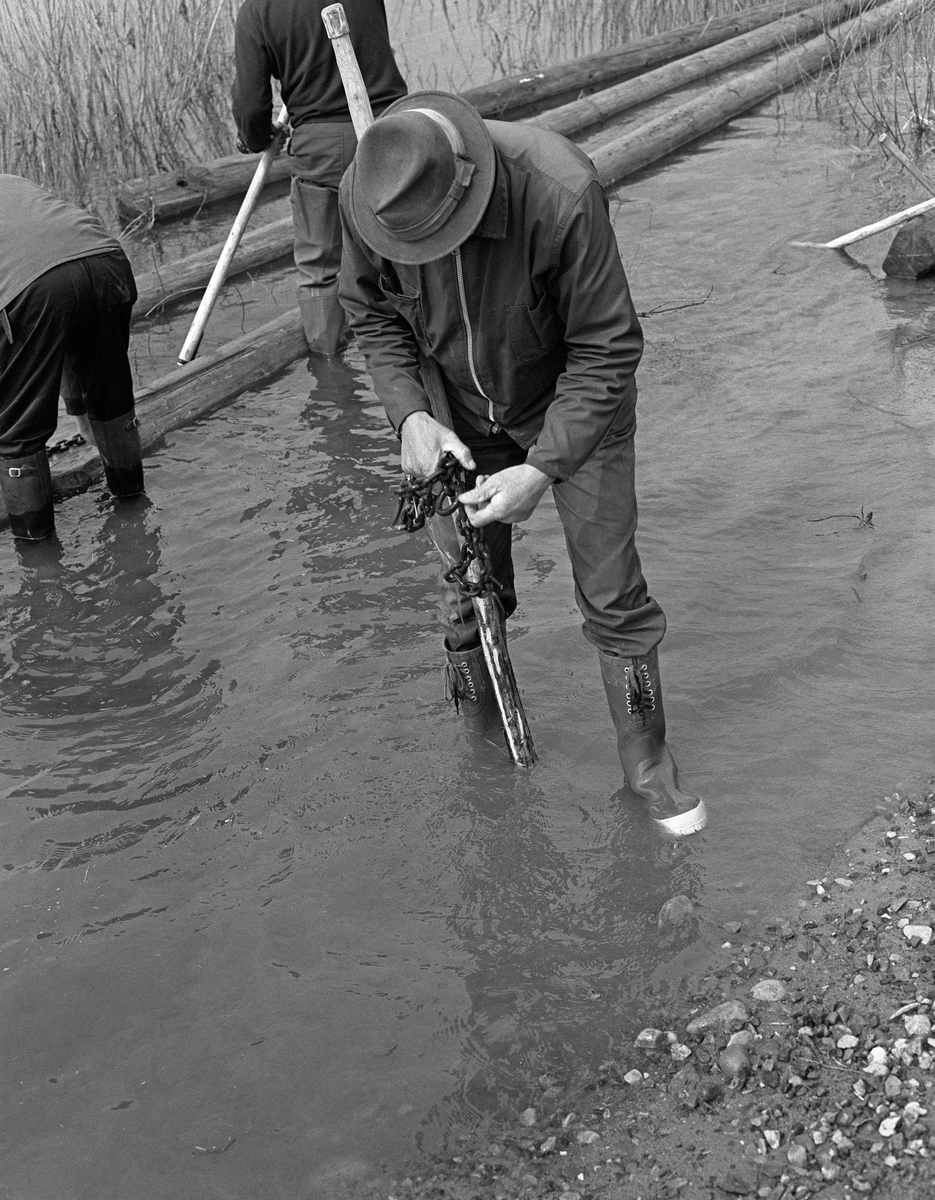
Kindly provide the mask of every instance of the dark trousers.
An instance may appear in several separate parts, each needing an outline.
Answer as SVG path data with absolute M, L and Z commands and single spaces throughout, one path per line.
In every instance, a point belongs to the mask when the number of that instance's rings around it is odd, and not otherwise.
M 22 458 L 40 451 L 57 429 L 59 393 L 65 397 L 67 411 L 107 422 L 134 409 L 133 381 L 128 356 L 130 314 L 137 295 L 131 267 L 122 251 L 112 251 L 62 264 L 44 273 L 11 301 L 6 310 L 12 336 L 12 344 L 0 329 L 0 458 Z
M 602 651 L 627 657 L 645 655 L 663 639 L 666 619 L 659 604 L 649 596 L 636 547 L 637 508 L 634 474 L 634 424 L 622 421 L 610 429 L 590 459 L 569 480 L 553 483 L 552 493 L 562 523 L 573 574 L 576 601 L 584 620 L 584 636 Z M 453 415 L 456 432 L 472 451 L 480 474 L 487 475 L 525 461 L 526 451 L 502 432 L 486 438 Z M 475 644 L 478 636 L 472 604 L 443 580 L 438 611 L 450 650 Z M 515 610 L 517 602 L 511 550 L 511 526 L 497 523 L 485 527 L 493 572 L 500 584 L 498 595 L 507 617 Z M 444 519 L 449 528 L 452 518 Z
M 294 233 L 294 259 L 299 275 L 299 290 L 313 296 L 336 291 L 342 249 L 342 234 L 338 206 L 338 188 L 343 175 L 353 159 L 356 148 L 356 138 L 352 122 L 308 122 L 295 130 L 291 139 L 291 164 L 293 175 L 291 197 Z

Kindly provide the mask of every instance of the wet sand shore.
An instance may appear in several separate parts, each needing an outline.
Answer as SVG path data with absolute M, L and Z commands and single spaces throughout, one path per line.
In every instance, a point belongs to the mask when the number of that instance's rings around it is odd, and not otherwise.
M 572 1082 L 544 1076 L 513 1124 L 487 1128 L 448 1157 L 406 1178 L 371 1183 L 366 1194 L 391 1200 L 510 1200 L 550 1195 L 565 1200 L 701 1200 L 753 1196 L 768 1200 L 849 1200 L 869 1196 L 887 1200 L 920 1200 L 935 1193 L 935 1031 L 932 926 L 935 919 L 935 797 L 931 782 L 910 792 L 895 792 L 843 845 L 821 877 L 804 881 L 786 919 L 729 923 L 710 974 L 651 1030 L 633 1030 L 613 1057 Z

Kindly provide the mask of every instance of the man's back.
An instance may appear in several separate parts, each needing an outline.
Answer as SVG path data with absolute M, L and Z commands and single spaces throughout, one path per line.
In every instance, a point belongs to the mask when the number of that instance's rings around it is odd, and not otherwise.
M 269 139 L 271 98 L 270 77 L 279 80 L 293 130 L 309 121 L 347 121 L 349 117 L 345 94 L 333 50 L 321 19 L 321 12 L 331 0 L 245 0 L 237 16 L 235 47 L 236 76 L 232 92 L 233 113 L 244 143 L 252 150 L 263 150 Z M 344 4 L 352 41 L 373 108 L 378 111 L 407 91 L 396 64 L 390 44 L 383 0 L 347 0 Z

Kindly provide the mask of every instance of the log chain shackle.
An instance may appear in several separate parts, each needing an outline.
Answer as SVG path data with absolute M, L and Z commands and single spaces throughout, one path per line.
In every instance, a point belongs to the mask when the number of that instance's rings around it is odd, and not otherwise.
M 465 597 L 471 598 L 495 595 L 498 584 L 492 573 L 489 554 L 482 530 L 470 524 L 463 506 L 457 498 L 459 493 L 468 490 L 469 484 L 466 470 L 450 452 L 446 452 L 434 473 L 428 477 L 408 475 L 396 490 L 399 500 L 392 527 L 410 532 L 423 528 L 427 520 L 435 516 L 453 516 L 461 543 L 461 558 L 444 575 L 446 582 L 454 583 Z M 476 563 L 474 580 L 467 578 L 472 563 Z

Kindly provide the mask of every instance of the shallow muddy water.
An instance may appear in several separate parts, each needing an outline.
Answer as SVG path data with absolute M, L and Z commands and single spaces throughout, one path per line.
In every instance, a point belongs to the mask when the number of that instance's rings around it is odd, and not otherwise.
M 1 942 L 0 1192 L 21 1200 L 330 1197 L 345 1181 L 404 1169 L 484 1118 L 525 1108 L 543 1071 L 566 1075 L 622 1053 L 662 1000 L 685 994 L 730 920 L 752 930 L 787 912 L 791 893 L 885 794 L 932 767 L 933 573 L 931 286 L 887 282 L 878 267 L 887 246 L 867 243 L 857 260 L 789 247 L 791 238 L 828 238 L 880 215 L 874 176 L 827 128 L 766 110 L 614 193 L 613 218 L 648 341 L 641 379 L 638 473 L 644 570 L 671 623 L 661 653 L 672 744 L 686 779 L 708 798 L 711 827 L 671 857 L 624 795 L 594 654 L 581 635 L 558 519 L 549 500 L 516 535 L 520 608 L 511 623 L 511 651 L 542 762 L 528 774 L 467 741 L 446 705 L 431 607 L 435 562 L 421 539 L 391 530 L 398 450 L 360 365 L 315 375 L 303 363 L 196 426 L 173 434 L 147 462 L 149 499 L 115 509 L 99 486 L 59 507 L 60 545 L 23 550 L 0 538 L 4 938 Z M 694 901 L 697 922 L 661 938 L 655 923 L 661 903 L 680 892 Z M 292 286 L 284 273 L 242 288 L 261 316 Z M 164 335 L 136 335 L 138 364 Z

